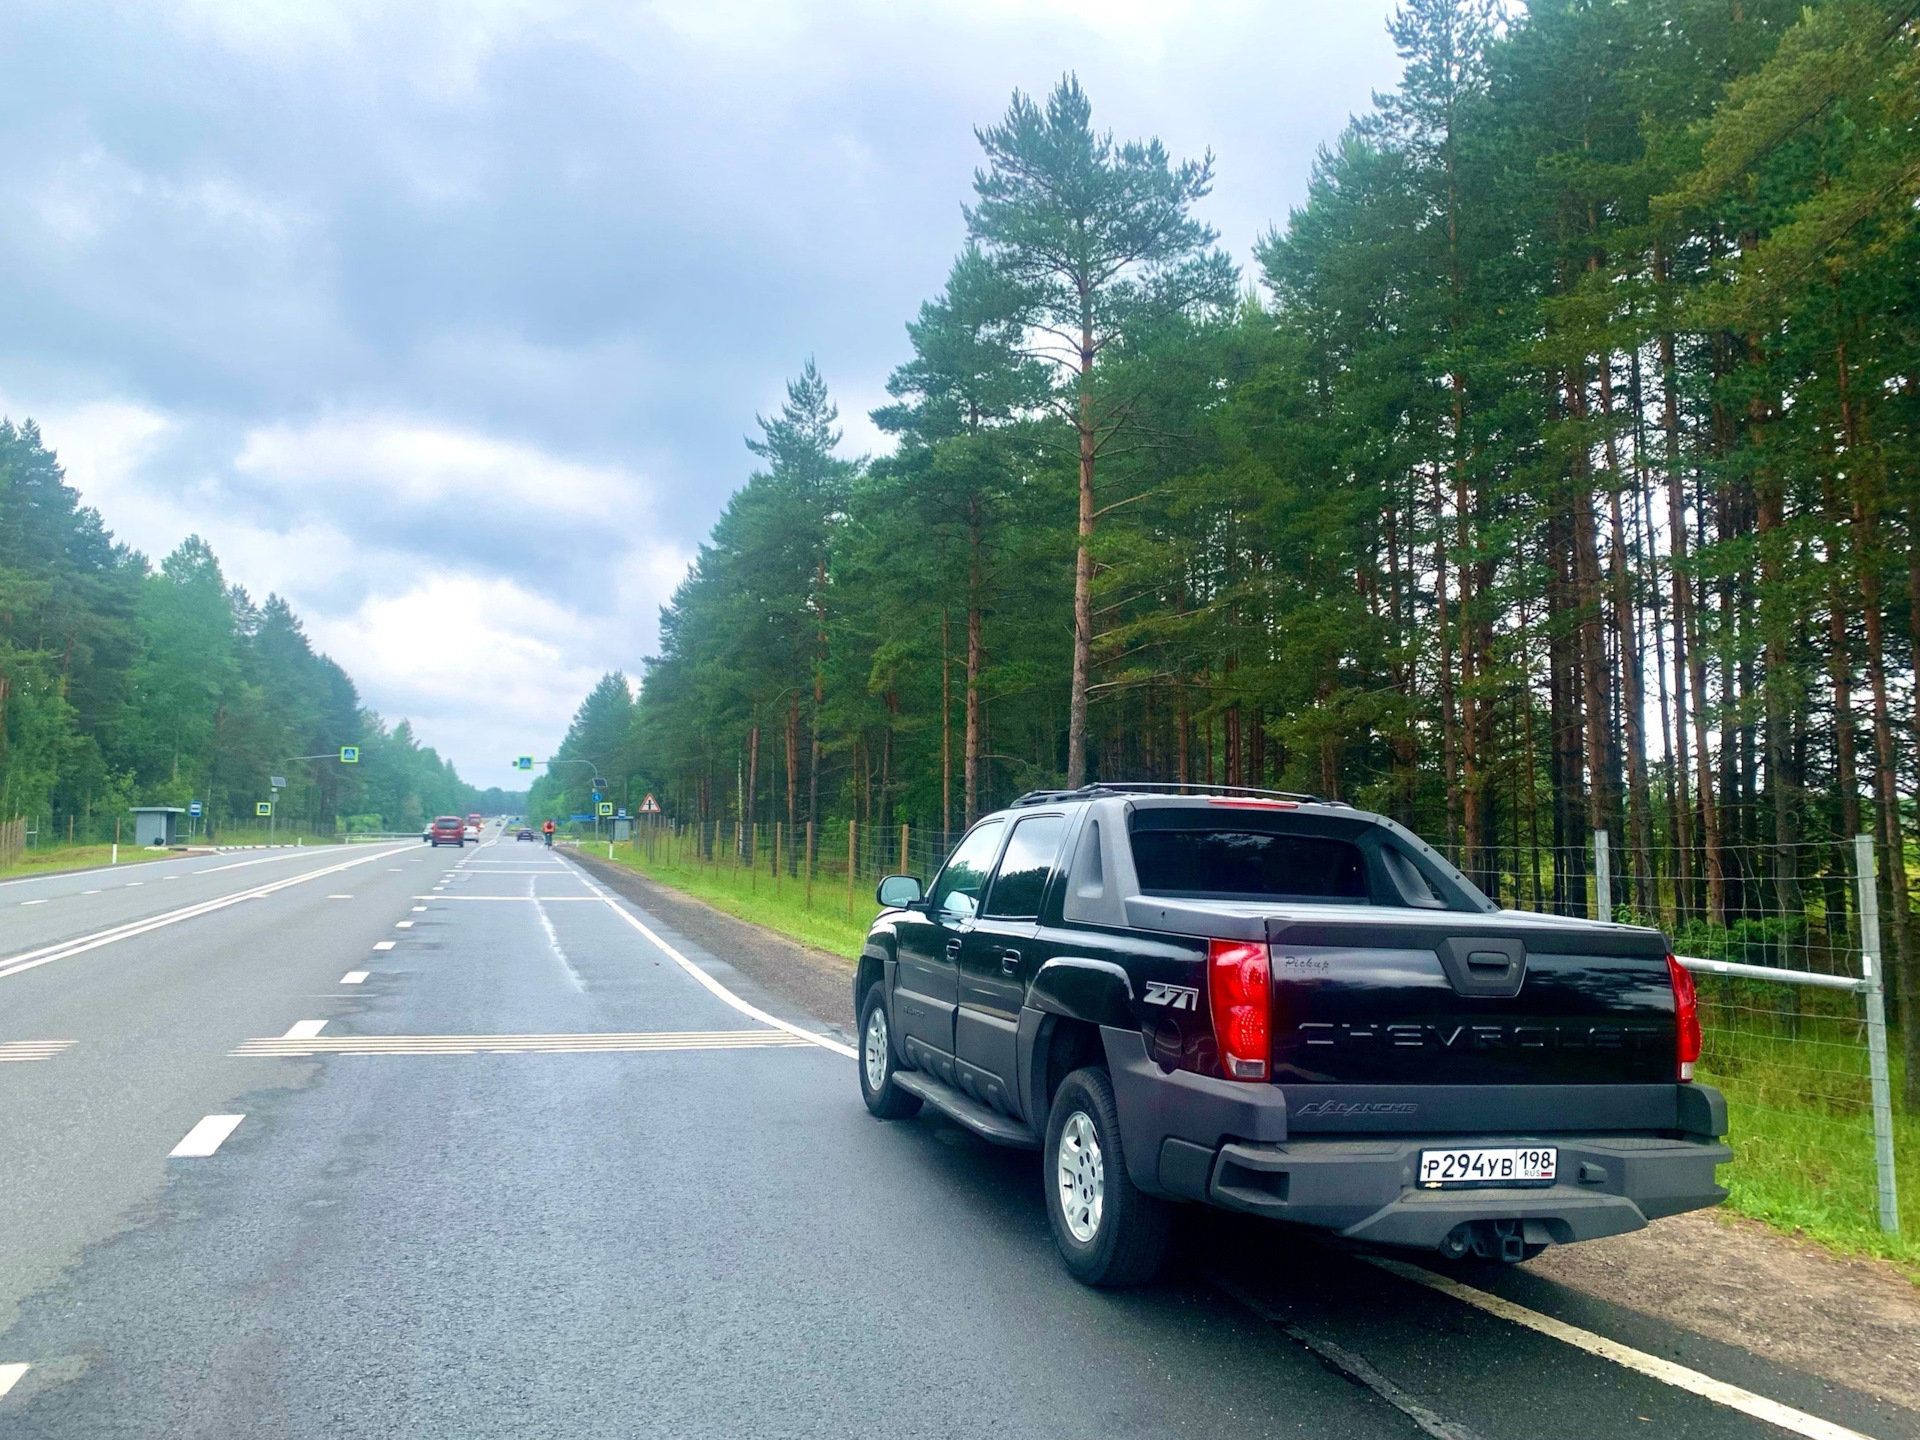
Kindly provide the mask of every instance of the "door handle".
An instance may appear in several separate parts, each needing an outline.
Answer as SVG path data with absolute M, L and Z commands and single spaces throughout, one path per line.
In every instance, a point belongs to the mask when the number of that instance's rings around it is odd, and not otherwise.
M 1022 957 L 1018 950 L 1009 948 L 1001 951 L 1001 967 L 1003 974 L 1010 975 L 1016 973 Z
M 952 938 L 946 944 L 946 954 L 949 959 L 957 960 L 961 954 L 962 942 L 960 938 Z

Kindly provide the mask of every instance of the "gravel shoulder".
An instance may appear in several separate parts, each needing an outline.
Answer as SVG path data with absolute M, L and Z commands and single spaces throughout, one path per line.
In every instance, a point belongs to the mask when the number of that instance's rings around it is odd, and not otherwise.
M 1639 1232 L 1552 1249 L 1528 1265 L 1529 1272 L 1910 1409 L 1920 1410 L 1920 1289 L 1882 1261 L 1839 1257 L 1810 1242 L 1783 1235 L 1755 1221 L 1723 1212 L 1697 1212 L 1658 1220 Z
M 1920 1412 L 1920 1289 L 1884 1262 L 1845 1258 L 1731 1214 L 1705 1212 L 1667 1218 L 1631 1234 L 1552 1249 L 1526 1267 L 1532 1274 L 1783 1364 Z M 773 992 L 848 1036 L 855 1029 L 850 990 L 852 962 L 735 918 L 625 868 L 581 855 L 574 857 L 614 890 L 636 901 Z

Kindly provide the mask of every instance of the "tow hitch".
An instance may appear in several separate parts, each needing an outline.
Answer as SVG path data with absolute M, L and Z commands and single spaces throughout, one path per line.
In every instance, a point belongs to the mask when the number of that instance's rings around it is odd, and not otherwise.
M 1536 1254 L 1552 1239 L 1544 1225 L 1532 1221 L 1532 1228 L 1541 1232 L 1537 1240 L 1530 1239 L 1527 1233 L 1530 1221 L 1510 1218 L 1467 1222 L 1455 1227 L 1438 1246 L 1442 1255 L 1451 1260 L 1463 1259 L 1470 1255 L 1478 1259 L 1513 1264 L 1525 1260 L 1532 1253 Z

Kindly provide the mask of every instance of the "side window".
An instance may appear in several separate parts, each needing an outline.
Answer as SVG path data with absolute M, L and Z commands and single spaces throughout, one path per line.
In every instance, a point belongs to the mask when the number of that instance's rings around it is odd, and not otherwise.
M 1065 823 L 1065 816 L 1050 815 L 1025 818 L 1016 823 L 992 886 L 984 914 L 993 918 L 1037 919 L 1058 850 Z
M 980 825 L 965 836 L 940 873 L 932 896 L 934 913 L 949 919 L 969 920 L 976 912 L 1004 826 L 1003 821 L 995 820 Z

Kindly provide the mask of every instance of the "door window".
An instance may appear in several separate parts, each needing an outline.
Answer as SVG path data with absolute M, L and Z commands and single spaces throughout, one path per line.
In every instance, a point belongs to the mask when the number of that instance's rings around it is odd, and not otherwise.
M 995 820 L 981 824 L 967 835 L 945 865 L 936 884 L 932 907 L 935 914 L 950 921 L 971 919 L 976 912 L 1001 835 L 1003 821 Z
M 1058 850 L 1065 819 L 1062 815 L 1025 817 L 1016 824 L 995 877 L 984 914 L 993 918 L 1037 919 Z

